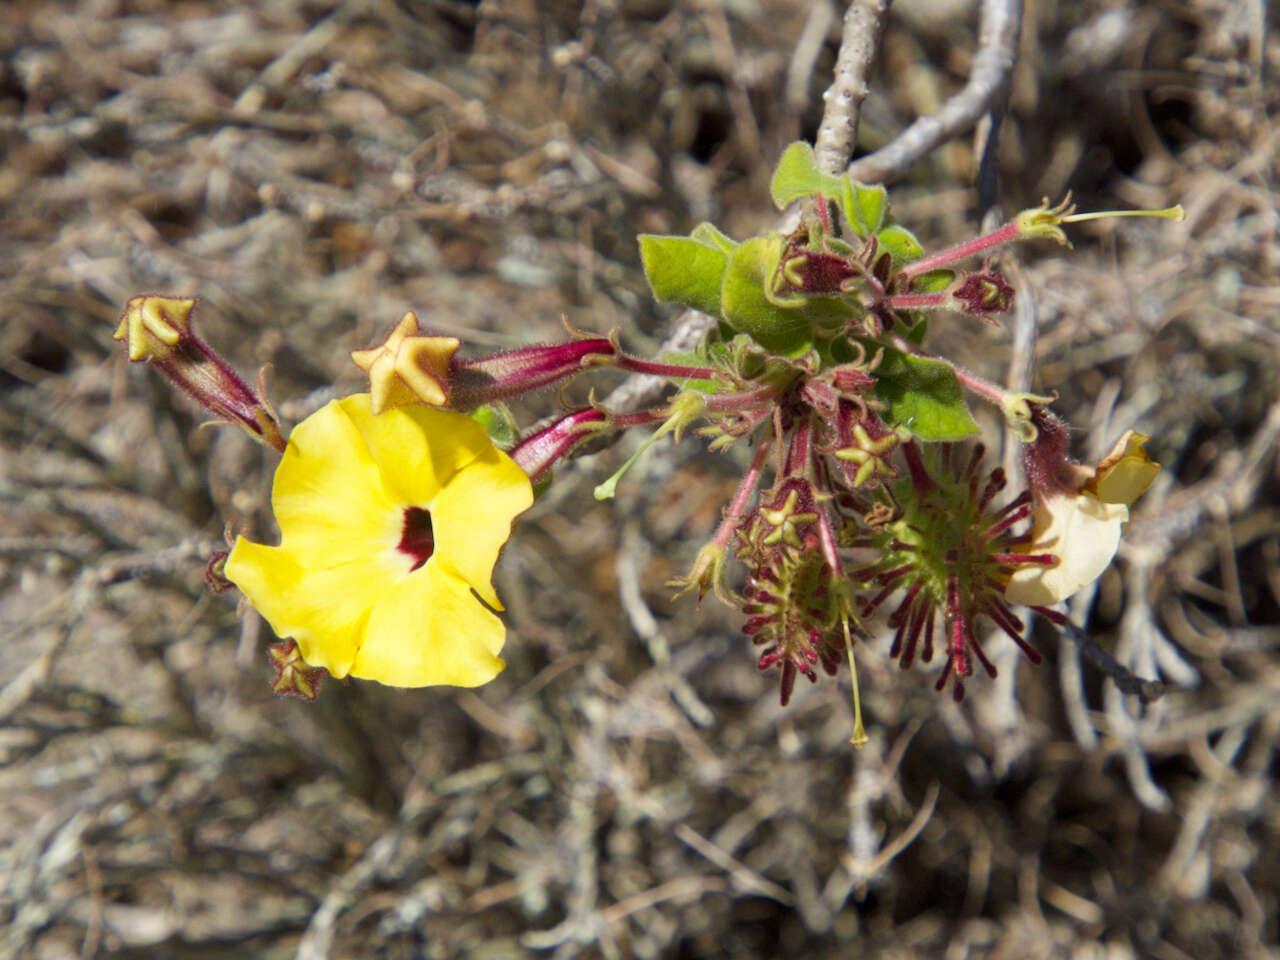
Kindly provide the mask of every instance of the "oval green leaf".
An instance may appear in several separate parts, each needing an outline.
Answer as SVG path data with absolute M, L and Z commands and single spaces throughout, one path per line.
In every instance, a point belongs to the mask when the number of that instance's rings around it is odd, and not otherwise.
M 689 237 L 643 234 L 638 238 L 645 275 L 656 298 L 662 301 L 679 303 L 715 317 L 721 316 L 720 292 L 728 259 L 727 253 L 718 247 Z
M 921 439 L 929 441 L 956 441 L 975 434 L 979 429 L 968 409 L 961 386 L 951 366 L 940 360 L 907 354 L 885 347 L 883 359 L 875 371 L 877 381 L 872 394 L 886 404 L 885 419 L 890 425 L 903 427 Z M 882 346 L 874 341 L 865 341 L 870 352 Z

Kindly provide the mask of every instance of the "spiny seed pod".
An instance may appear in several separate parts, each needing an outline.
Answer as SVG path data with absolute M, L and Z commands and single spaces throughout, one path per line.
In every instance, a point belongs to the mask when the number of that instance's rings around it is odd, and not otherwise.
M 910 475 L 894 486 L 899 508 L 897 518 L 864 536 L 855 546 L 875 548 L 880 559 L 858 574 L 880 588 L 859 611 L 865 618 L 900 590 L 902 598 L 888 620 L 895 632 L 890 654 L 907 670 L 918 653 L 922 662 L 932 661 L 935 624 L 942 623 L 946 658 L 936 687 L 940 692 L 954 676 L 953 695 L 958 702 L 964 696 L 964 679 L 972 674 L 974 657 L 993 678 L 997 670 L 982 649 L 974 629 L 975 619 L 983 614 L 1006 632 L 1034 664 L 1042 657 L 1023 637 L 1024 625 L 1005 603 L 1004 592 L 1012 573 L 1029 565 L 1049 565 L 1055 562 L 1053 555 L 1014 553 L 1017 538 L 1011 528 L 1030 515 L 1030 496 L 1025 493 L 1001 509 L 989 510 L 994 499 L 1007 485 L 1002 469 L 997 468 L 983 480 L 978 471 L 984 449 L 979 444 L 966 465 L 953 470 L 950 445 L 943 445 L 930 471 L 918 446 L 913 442 L 902 445 Z M 1054 612 L 1035 608 L 1055 619 Z

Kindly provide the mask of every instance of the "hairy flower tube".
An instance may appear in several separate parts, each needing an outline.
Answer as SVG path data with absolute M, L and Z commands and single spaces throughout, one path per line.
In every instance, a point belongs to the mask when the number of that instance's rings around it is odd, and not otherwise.
M 126 342 L 130 362 L 150 362 L 175 386 L 187 394 L 221 421 L 238 425 L 255 439 L 281 451 L 285 445 L 274 412 L 221 357 L 193 332 L 191 320 L 196 306 L 196 299 L 144 293 L 131 298 L 126 305 L 113 338 Z
M 236 538 L 224 571 L 280 636 L 294 639 L 306 665 L 404 688 L 440 684 L 475 687 L 492 679 L 503 667 L 504 626 L 493 611 L 502 609 L 491 582 L 492 570 L 515 517 L 532 503 L 531 483 L 523 471 L 493 445 L 483 428 L 468 416 L 417 406 L 396 407 L 374 416 L 369 394 L 356 394 L 328 404 L 294 428 L 274 478 L 271 502 L 282 534 L 279 547 Z

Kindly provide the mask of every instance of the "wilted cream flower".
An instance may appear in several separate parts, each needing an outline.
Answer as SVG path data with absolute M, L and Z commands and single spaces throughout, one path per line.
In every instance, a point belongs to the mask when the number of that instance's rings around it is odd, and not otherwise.
M 1149 437 L 1129 430 L 1092 472 L 1078 493 L 1059 492 L 1037 500 L 1028 542 L 1019 548 L 1028 553 L 1051 553 L 1059 559 L 1054 566 L 1027 566 L 1012 574 L 1004 595 L 1009 602 L 1031 606 L 1050 606 L 1063 600 L 1098 578 L 1116 556 L 1123 524 L 1130 518 L 1128 508 L 1150 485 L 1160 470 L 1143 448 Z

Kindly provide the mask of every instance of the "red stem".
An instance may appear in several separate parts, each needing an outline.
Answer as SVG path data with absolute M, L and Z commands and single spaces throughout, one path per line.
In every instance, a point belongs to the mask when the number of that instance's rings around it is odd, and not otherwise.
M 713 380 L 719 372 L 712 368 L 661 363 L 619 353 L 612 361 L 618 368 L 631 372 L 675 379 Z
M 884 299 L 884 304 L 893 310 L 912 309 L 941 308 L 951 306 L 950 296 L 945 292 L 937 292 L 935 293 L 909 293 L 892 295 Z
M 892 334 L 888 338 L 894 347 L 911 355 L 941 360 L 950 366 L 961 384 L 973 392 L 998 405 L 1002 405 L 1008 392 L 992 383 L 942 358 L 933 356 L 914 343 L 896 334 Z
M 905 265 L 898 274 L 902 279 L 907 280 L 936 269 L 942 268 L 960 260 L 1006 244 L 1021 237 L 1021 230 L 1016 222 L 1010 222 L 990 233 L 962 243 L 956 246 Z
M 774 399 L 780 391 L 775 386 L 766 386 L 756 390 L 742 393 L 713 396 L 707 398 L 706 409 L 714 411 L 743 411 L 757 407 L 764 403 Z

